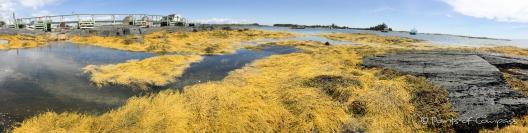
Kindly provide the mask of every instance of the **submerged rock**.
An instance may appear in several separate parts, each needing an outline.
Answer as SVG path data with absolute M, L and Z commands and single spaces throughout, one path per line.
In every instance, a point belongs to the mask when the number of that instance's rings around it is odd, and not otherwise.
M 58 37 L 57 33 L 52 33 L 48 39 L 50 41 L 55 41 L 59 38 Z
M 437 86 L 441 86 L 450 92 L 448 100 L 452 105 L 451 110 L 458 114 L 458 118 L 454 118 L 448 122 L 453 122 L 453 126 L 459 130 L 469 130 L 474 131 L 481 127 L 514 124 L 512 117 L 519 115 L 526 114 L 528 107 L 528 97 L 512 88 L 506 81 L 502 74 L 496 66 L 506 66 L 500 64 L 507 64 L 513 62 L 524 64 L 528 64 L 528 60 L 522 60 L 499 54 L 491 53 L 469 52 L 441 51 L 417 51 L 413 52 L 406 52 L 369 57 L 363 59 L 363 65 L 370 67 L 385 67 L 390 68 L 405 74 L 409 74 L 417 76 L 425 76 L 427 80 L 432 82 Z
M 331 45 L 331 43 L 327 41 L 327 43 L 326 41 L 324 45 Z
M 7 45 L 9 42 L 9 40 L 0 40 L 0 45 Z
M 60 40 L 66 40 L 68 38 L 66 34 L 59 34 L 57 39 Z

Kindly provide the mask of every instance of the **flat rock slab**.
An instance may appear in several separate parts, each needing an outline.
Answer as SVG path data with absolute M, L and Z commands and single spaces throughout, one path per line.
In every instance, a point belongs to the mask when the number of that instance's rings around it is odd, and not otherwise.
M 528 108 L 528 97 L 521 93 L 512 89 L 512 88 L 506 81 L 499 69 L 486 60 L 487 59 L 497 65 L 508 63 L 528 64 L 528 60 L 524 61 L 519 59 L 511 58 L 507 61 L 502 60 L 502 58 L 511 57 L 506 55 L 491 53 L 467 52 L 441 51 L 418 51 L 414 52 L 406 52 L 382 55 L 374 57 L 363 58 L 363 65 L 370 67 L 386 67 L 398 71 L 403 74 L 409 74 L 417 76 L 425 76 L 427 81 L 433 82 L 437 86 L 441 86 L 449 91 L 448 101 L 452 103 L 451 110 L 457 112 L 458 116 L 457 120 L 466 120 L 471 119 L 470 123 L 477 124 L 483 120 L 491 121 L 498 120 L 511 120 L 512 117 L 519 114 L 525 114 Z M 508 124 L 503 121 L 501 124 Z

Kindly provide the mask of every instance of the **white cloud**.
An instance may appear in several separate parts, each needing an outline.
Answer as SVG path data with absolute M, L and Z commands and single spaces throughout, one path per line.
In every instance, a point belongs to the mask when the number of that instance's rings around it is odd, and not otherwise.
M 453 17 L 449 14 L 444 14 L 448 17 Z
M 528 22 L 528 0 L 442 0 L 453 7 L 454 11 L 458 12 L 465 15 L 480 18 L 494 19 L 495 20 L 505 22 Z
M 110 20 L 112 19 L 111 16 L 105 16 L 101 17 L 95 17 L 95 20 Z M 83 21 L 91 21 L 92 19 L 92 17 L 81 17 L 79 18 Z M 77 21 L 77 17 L 72 17 L 74 18 L 64 18 L 64 21 Z M 116 16 L 117 18 L 117 15 Z
M 360 11 L 363 13 L 371 13 L 383 11 L 387 10 L 391 10 L 394 11 L 395 9 L 388 7 L 384 6 L 386 7 L 381 7 L 374 9 L 366 11 Z
M 36 13 L 32 13 L 31 16 L 34 17 L 49 16 L 55 16 L 59 14 L 57 13 L 50 13 L 50 12 L 46 10 L 42 10 L 42 11 Z
M 59 5 L 63 2 L 68 0 L 18 0 L 18 2 L 24 6 L 31 7 L 33 7 L 34 10 L 38 9 L 40 7 L 47 5 L 52 5 L 54 6 Z
M 16 5 L 16 3 L 15 3 L 10 0 L 0 0 L 0 18 L 5 21 L 9 21 L 7 20 L 12 19 L 12 13 L 16 10 L 12 7 Z
M 512 26 L 505 26 L 493 27 L 491 28 L 498 29 L 515 29 L 528 28 L 528 25 L 516 25 Z
M 388 7 L 382 7 L 372 10 L 372 12 L 375 12 L 387 10 L 393 10 L 394 12 L 395 9 Z
M 226 18 L 222 19 L 215 18 L 208 20 L 195 20 L 191 22 L 197 22 L 205 24 L 248 24 L 253 23 L 255 22 L 247 20 L 243 20 L 237 21 L 239 20 L 234 20 Z

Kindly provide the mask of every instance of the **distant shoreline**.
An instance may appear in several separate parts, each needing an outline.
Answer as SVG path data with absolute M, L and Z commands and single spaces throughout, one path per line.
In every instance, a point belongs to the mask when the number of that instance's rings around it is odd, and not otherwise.
M 430 35 L 446 35 L 460 37 L 472 39 L 481 39 L 494 40 L 511 41 L 510 39 L 500 39 L 496 38 L 480 37 L 467 36 L 461 35 L 446 34 L 434 33 L 419 33 L 417 34 Z M 335 29 L 345 29 L 360 30 L 375 31 L 379 31 L 377 30 L 369 30 L 369 28 L 352 28 L 344 26 L 342 27 L 332 27 Z M 331 26 L 323 26 L 317 25 L 313 26 L 314 25 L 310 26 L 304 26 L 307 28 L 328 28 Z M 280 25 L 275 24 L 275 25 L 271 27 L 291 27 L 288 25 L 284 25 L 286 24 Z M 409 31 L 396 31 L 392 30 L 394 31 L 387 31 L 390 32 L 405 33 L 409 33 Z

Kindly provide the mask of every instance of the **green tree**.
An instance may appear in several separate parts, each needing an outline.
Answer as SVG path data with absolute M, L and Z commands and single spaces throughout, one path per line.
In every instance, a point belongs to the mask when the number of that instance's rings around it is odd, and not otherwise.
M 378 26 L 370 27 L 369 30 L 384 30 L 384 29 L 389 27 L 384 23 L 380 24 L 376 25 Z

